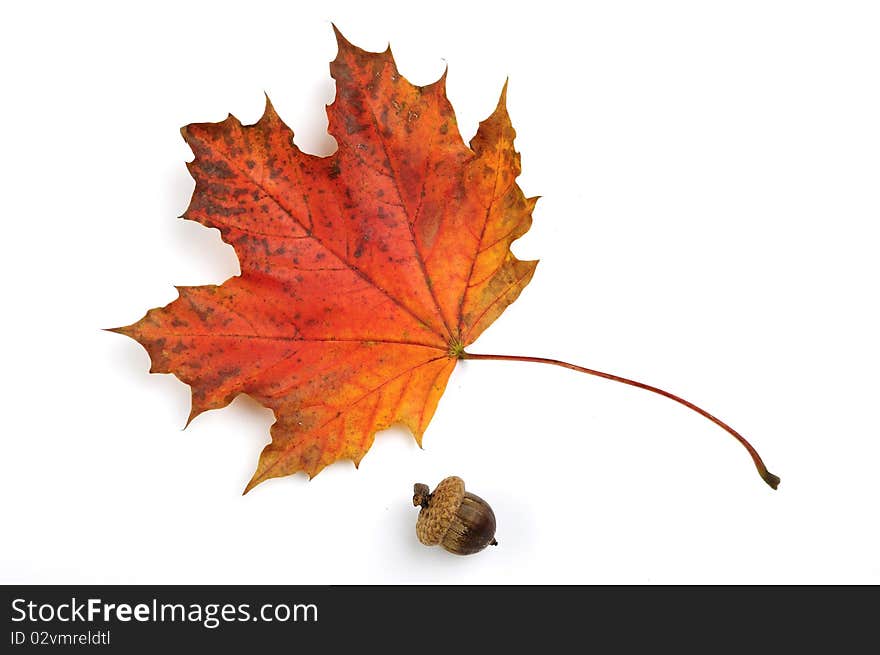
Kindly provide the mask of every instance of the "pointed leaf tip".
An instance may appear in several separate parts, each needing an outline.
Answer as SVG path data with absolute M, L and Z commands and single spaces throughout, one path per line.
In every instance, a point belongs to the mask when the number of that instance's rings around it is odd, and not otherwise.
M 434 81 L 422 87 L 423 92 L 430 90 L 431 92 L 436 94 L 440 97 L 447 101 L 446 89 L 449 67 L 448 62 L 444 61 L 444 69 L 440 76 Z
M 338 49 L 342 52 L 343 48 L 347 49 L 351 49 L 356 48 L 342 33 L 335 23 L 331 23 L 337 43 Z
M 190 425 L 195 418 L 202 412 L 198 411 L 194 408 L 192 408 L 182 429 L 182 430 L 186 430 Z
M 507 100 L 508 86 L 509 78 L 506 78 L 500 93 L 498 102 L 494 113 L 499 114 L 507 114 Z
M 274 122 L 280 119 L 268 94 L 265 90 L 264 95 L 265 101 L 263 114 L 257 123 L 269 123 Z

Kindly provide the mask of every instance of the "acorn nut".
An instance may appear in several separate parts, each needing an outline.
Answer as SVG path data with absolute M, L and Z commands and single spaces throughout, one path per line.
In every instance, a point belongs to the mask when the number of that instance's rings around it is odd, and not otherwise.
M 441 545 L 448 552 L 459 555 L 467 555 L 481 551 L 488 545 L 497 545 L 495 538 L 496 521 L 493 510 L 482 498 L 465 491 L 464 480 L 455 476 L 450 476 L 441 481 L 431 494 L 427 485 L 419 483 L 414 485 L 413 506 L 422 506 L 417 520 L 416 531 L 419 541 L 427 546 Z

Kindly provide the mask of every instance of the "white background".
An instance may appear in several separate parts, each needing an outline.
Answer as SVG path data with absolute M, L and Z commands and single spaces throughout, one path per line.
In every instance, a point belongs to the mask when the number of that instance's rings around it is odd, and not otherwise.
M 0 582 L 112 583 L 880 583 L 878 367 L 878 238 L 880 234 L 880 19 L 876 2 L 797 2 L 373 3 L 260 3 L 24 3 L 5 8 L 0 37 L 2 62 L 3 408 L 0 471 Z M 336 50 L 331 20 L 358 46 L 381 51 L 390 40 L 401 71 L 414 83 L 430 83 L 449 65 L 448 91 L 466 141 L 494 106 L 505 76 L 524 169 L 519 182 L 527 195 L 541 195 L 532 230 L 513 247 L 522 259 L 542 259 L 532 284 L 471 350 L 556 357 L 660 385 L 714 412 L 748 436 L 783 482 L 775 493 L 758 478 L 745 451 L 716 426 L 659 396 L 554 367 L 471 361 L 456 369 L 420 450 L 402 429 L 382 433 L 357 472 L 349 462 L 336 463 L 309 483 L 304 475 L 269 482 L 241 497 L 268 435 L 271 413 L 245 397 L 181 430 L 189 409 L 188 388 L 171 376 L 147 375 L 148 357 L 134 341 L 99 329 L 127 324 L 177 297 L 172 285 L 219 283 L 238 272 L 236 257 L 215 231 L 179 219 L 194 187 L 183 163 L 192 156 L 177 130 L 186 123 L 222 120 L 229 111 L 247 123 L 261 115 L 266 90 L 303 149 L 324 156 L 334 151 L 323 108 L 335 95 L 327 67 Z M 496 509 L 500 547 L 461 559 L 417 543 L 411 489 L 416 480 L 432 484 L 455 473 Z

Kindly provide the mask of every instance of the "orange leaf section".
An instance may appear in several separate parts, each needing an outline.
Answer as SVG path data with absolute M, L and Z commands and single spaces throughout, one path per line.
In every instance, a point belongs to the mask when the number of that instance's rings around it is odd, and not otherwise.
M 337 32 L 340 53 L 330 67 L 337 84 L 337 99 L 328 109 L 330 133 L 337 139 L 338 151 L 328 158 L 304 154 L 293 143 L 293 133 L 279 118 L 268 99 L 262 119 L 247 127 L 231 116 L 221 123 L 191 124 L 181 131 L 196 157 L 188 166 L 197 184 L 185 217 L 218 230 L 239 256 L 242 274 L 219 285 L 178 288 L 179 298 L 165 307 L 151 310 L 137 324 L 115 330 L 140 341 L 152 358 L 151 372 L 172 373 L 192 387 L 192 418 L 206 410 L 224 407 L 243 392 L 274 411 L 276 422 L 247 491 L 266 479 L 303 471 L 311 477 L 338 459 L 351 459 L 357 465 L 372 444 L 375 433 L 397 422 L 406 425 L 420 442 L 463 347 L 467 346 L 511 304 L 530 280 L 537 262 L 520 262 L 510 252 L 510 243 L 528 230 L 535 199 L 526 199 L 514 181 L 521 169 L 503 93 L 494 113 L 481 125 L 469 148 L 463 143 L 445 89 L 445 76 L 429 86 L 415 87 L 399 74 L 390 51 L 372 54 L 350 44 Z

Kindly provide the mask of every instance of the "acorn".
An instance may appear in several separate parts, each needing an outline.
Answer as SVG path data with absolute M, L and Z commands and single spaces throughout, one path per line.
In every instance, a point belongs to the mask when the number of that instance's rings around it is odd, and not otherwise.
M 458 555 L 469 555 L 480 551 L 489 545 L 497 545 L 495 538 L 496 522 L 493 510 L 482 498 L 465 491 L 464 480 L 455 476 L 450 476 L 441 481 L 431 494 L 427 485 L 420 483 L 414 485 L 413 506 L 422 506 L 417 520 L 416 531 L 419 541 L 427 546 L 441 545 L 448 552 Z

